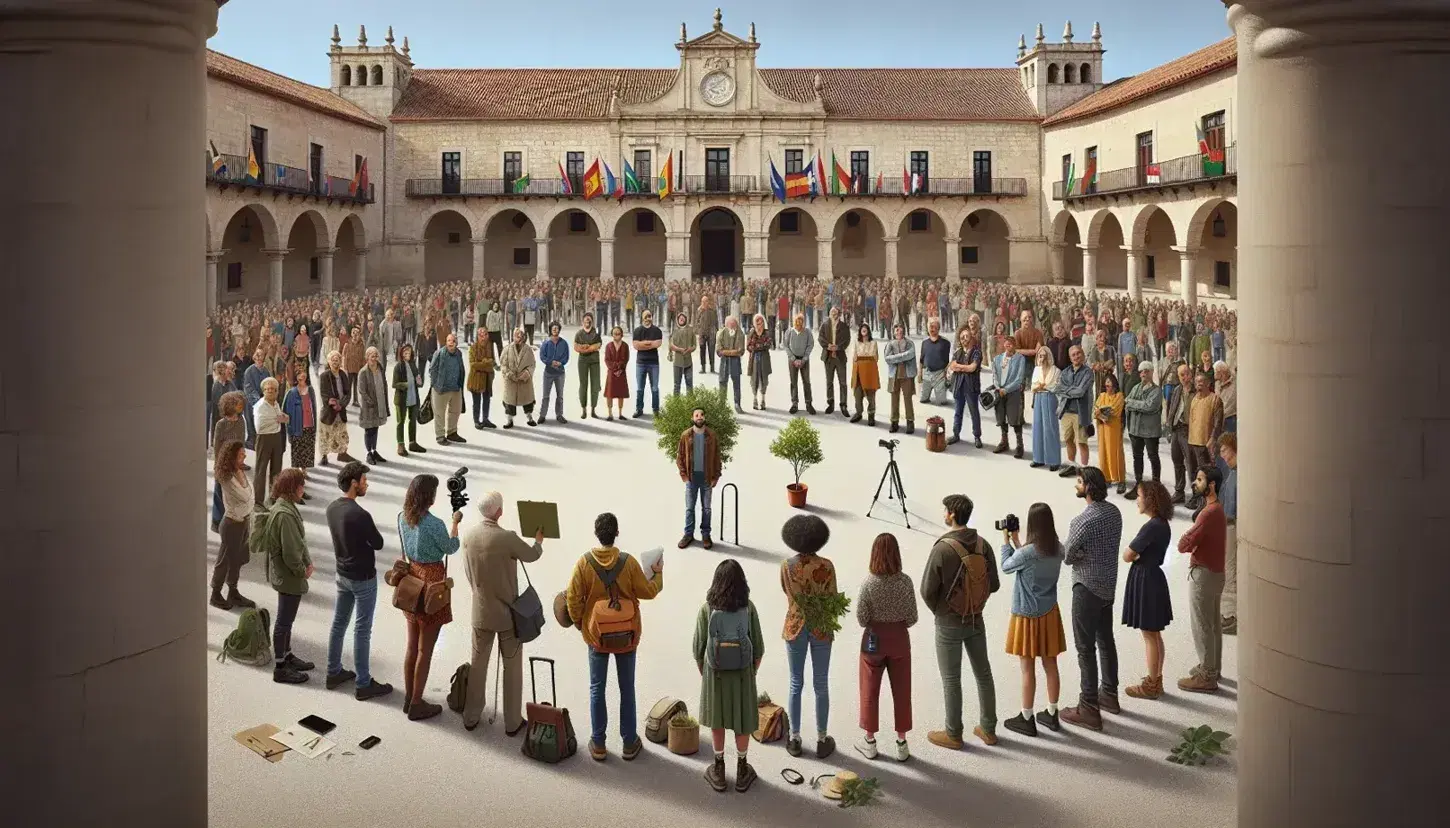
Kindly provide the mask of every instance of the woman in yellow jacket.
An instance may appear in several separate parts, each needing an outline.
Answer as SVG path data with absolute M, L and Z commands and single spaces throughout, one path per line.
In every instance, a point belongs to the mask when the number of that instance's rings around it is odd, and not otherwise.
M 617 518 L 611 513 L 602 513 L 594 521 L 594 533 L 600 545 L 581 557 L 574 569 L 566 594 L 568 617 L 580 631 L 588 648 L 591 728 L 590 756 L 598 762 L 607 758 L 605 742 L 608 721 L 605 694 L 610 654 L 614 656 L 619 685 L 622 758 L 628 761 L 637 757 L 643 746 L 637 728 L 635 681 L 636 652 L 642 632 L 638 601 L 653 599 L 663 588 L 662 557 L 653 566 L 649 578 L 636 558 L 618 550 L 614 545 L 619 533 Z M 602 631 L 594 614 L 601 606 L 609 610 L 611 619 L 630 619 L 622 630 L 614 622 Z
M 1116 377 L 1109 372 L 1103 375 L 1103 390 L 1095 400 L 1095 416 L 1099 423 L 1097 431 L 1099 465 L 1108 483 L 1115 484 L 1119 495 L 1125 492 L 1125 461 L 1122 441 L 1123 433 L 1124 396 L 1121 391 Z
M 495 357 L 490 332 L 484 329 L 479 329 L 477 337 L 469 348 L 469 369 L 465 387 L 470 392 L 473 405 L 473 418 L 475 428 L 479 430 L 497 428 L 488 417 L 493 389 L 493 381 L 495 370 Z

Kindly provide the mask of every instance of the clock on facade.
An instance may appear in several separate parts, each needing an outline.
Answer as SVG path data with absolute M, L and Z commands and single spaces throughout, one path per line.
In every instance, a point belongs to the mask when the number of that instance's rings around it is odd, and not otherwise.
M 723 106 L 731 100 L 735 92 L 735 84 L 733 78 L 725 72 L 716 71 L 706 75 L 702 80 L 700 88 L 702 99 L 708 104 L 714 106 Z

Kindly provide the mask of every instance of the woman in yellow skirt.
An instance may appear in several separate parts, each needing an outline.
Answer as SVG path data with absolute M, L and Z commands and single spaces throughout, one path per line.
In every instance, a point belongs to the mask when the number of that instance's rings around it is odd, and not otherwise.
M 1123 446 L 1123 424 L 1124 398 L 1116 377 L 1109 373 L 1103 377 L 1103 389 L 1095 401 L 1095 416 L 1098 422 L 1097 432 L 1099 465 L 1108 483 L 1115 484 L 1118 495 L 1125 494 L 1125 462 Z
M 1035 503 L 1029 510 L 1026 522 L 1027 544 L 1022 544 L 1019 530 L 1004 531 L 1004 540 L 1001 550 L 1002 573 L 1017 573 L 1006 647 L 1008 653 L 1019 657 L 1022 675 L 1022 708 L 1019 714 L 1002 722 L 1006 728 L 1020 735 L 1036 737 L 1038 723 L 1054 731 L 1060 730 L 1058 707 L 1060 684 L 1057 657 L 1067 649 L 1057 597 L 1057 587 L 1063 556 L 1051 509 L 1046 503 Z M 1048 700 L 1046 709 L 1034 715 L 1036 680 L 1035 661 L 1042 660 Z
M 878 361 L 878 345 L 872 338 L 870 325 L 862 324 L 858 330 L 858 337 L 853 346 L 851 376 L 850 381 L 856 408 L 855 413 L 849 421 L 856 424 L 862 420 L 864 399 L 868 426 L 875 426 L 876 392 L 880 387 L 880 379 Z

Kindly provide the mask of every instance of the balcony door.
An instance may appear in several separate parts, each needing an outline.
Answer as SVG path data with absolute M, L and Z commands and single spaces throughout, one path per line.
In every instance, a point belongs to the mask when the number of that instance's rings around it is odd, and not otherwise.
M 726 148 L 706 148 L 705 188 L 706 192 L 730 192 L 730 150 Z M 721 272 L 733 272 L 731 271 L 717 271 Z
M 323 193 L 325 181 L 323 174 L 324 149 L 321 145 L 313 143 L 309 148 L 309 181 L 311 193 Z
M 993 177 L 992 170 L 992 156 L 990 151 L 973 151 L 973 193 L 991 193 Z
M 461 152 L 443 152 L 441 159 L 441 193 L 446 194 L 458 194 L 461 190 Z

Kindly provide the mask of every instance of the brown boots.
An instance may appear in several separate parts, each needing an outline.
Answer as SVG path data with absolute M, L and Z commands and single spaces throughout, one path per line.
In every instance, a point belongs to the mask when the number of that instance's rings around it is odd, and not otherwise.
M 1163 693 L 1163 681 L 1161 676 L 1155 678 L 1150 676 L 1143 678 L 1140 684 L 1129 686 L 1124 691 L 1129 697 L 1139 699 L 1155 700 L 1161 697 Z

